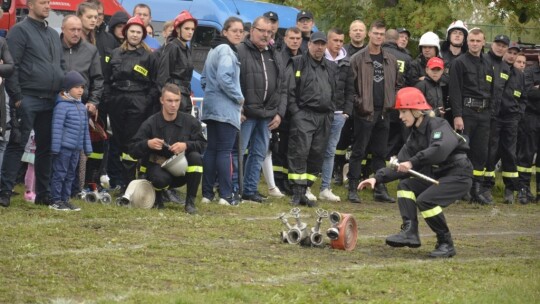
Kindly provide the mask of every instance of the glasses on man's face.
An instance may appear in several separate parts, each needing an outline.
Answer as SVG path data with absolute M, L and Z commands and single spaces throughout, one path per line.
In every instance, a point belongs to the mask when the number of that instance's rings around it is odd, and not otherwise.
M 252 27 L 257 30 L 262 34 L 266 34 L 271 36 L 273 33 L 273 31 L 269 30 L 268 31 L 261 29 L 257 27 Z

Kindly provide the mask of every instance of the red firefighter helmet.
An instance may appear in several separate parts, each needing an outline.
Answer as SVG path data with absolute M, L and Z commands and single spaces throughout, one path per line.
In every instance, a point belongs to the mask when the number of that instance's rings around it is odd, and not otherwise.
M 176 29 L 186 22 L 189 21 L 193 21 L 196 28 L 198 24 L 197 18 L 196 20 L 187 10 L 183 10 L 174 20 L 174 29 L 172 33 L 170 34 L 174 37 L 178 36 Z
M 414 87 L 408 87 L 401 89 L 397 92 L 396 99 L 395 109 L 400 110 L 400 109 L 421 110 L 432 110 L 431 106 L 427 102 L 422 92 L 418 89 Z
M 142 29 L 143 33 L 142 40 L 144 40 L 145 39 L 147 35 L 147 31 L 145 26 L 143 22 L 138 16 L 133 16 L 135 17 L 131 17 L 124 26 L 122 30 L 122 33 L 125 39 L 127 39 L 126 34 L 130 26 L 135 25 L 139 25 Z

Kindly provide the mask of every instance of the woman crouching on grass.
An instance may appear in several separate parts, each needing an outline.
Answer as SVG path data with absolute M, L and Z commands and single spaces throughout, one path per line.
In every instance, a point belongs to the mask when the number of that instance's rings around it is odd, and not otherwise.
M 365 180 L 359 184 L 358 189 L 362 189 L 369 186 L 373 188 L 376 183 L 385 183 L 401 178 L 397 189 L 398 205 L 403 221 L 400 233 L 386 237 L 386 243 L 393 247 L 405 247 L 418 248 L 421 244 L 418 231 L 417 206 L 428 225 L 437 235 L 437 244 L 434 251 L 430 253 L 430 257 L 453 257 L 456 253 L 452 238 L 443 213 L 443 209 L 466 194 L 472 185 L 472 166 L 465 153 L 469 150 L 469 145 L 465 139 L 454 131 L 445 119 L 435 116 L 421 91 L 416 88 L 410 87 L 398 90 L 395 107 L 400 113 L 399 117 L 406 127 L 412 129 L 409 138 L 398 154 L 397 158 L 399 163 L 396 170 L 389 168 L 383 168 L 377 171 L 375 177 Z M 439 180 L 439 186 L 419 178 L 411 178 L 407 173 L 412 169 Z

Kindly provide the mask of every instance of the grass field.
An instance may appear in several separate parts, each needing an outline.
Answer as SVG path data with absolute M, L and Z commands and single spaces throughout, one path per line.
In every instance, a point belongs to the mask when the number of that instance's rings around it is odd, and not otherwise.
M 140 210 L 75 201 L 83 211 L 64 213 L 27 203 L 14 196 L 11 208 L 0 208 L 0 303 L 346 303 L 540 303 L 540 206 L 536 204 L 481 206 L 461 202 L 451 206 L 444 212 L 453 233 L 457 254 L 453 259 L 433 260 L 426 257 L 435 245 L 435 236 L 423 221 L 419 224 L 423 246 L 417 249 L 387 247 L 384 243 L 384 237 L 398 231 L 401 223 L 397 205 L 371 202 L 371 192 L 364 192 L 362 204 L 319 202 L 319 208 L 353 214 L 358 222 L 359 237 L 356 249 L 351 252 L 322 248 L 309 248 L 281 243 L 279 233 L 286 228 L 277 218 L 279 214 L 291 210 L 287 199 L 272 199 L 261 205 L 246 203 L 236 207 L 197 204 L 199 215 L 187 216 L 181 206 L 169 204 L 165 210 Z M 316 221 L 315 209 L 302 208 L 302 220 L 312 227 Z M 324 232 L 330 225 L 326 220 L 322 226 Z M 345 189 L 335 190 L 345 198 Z

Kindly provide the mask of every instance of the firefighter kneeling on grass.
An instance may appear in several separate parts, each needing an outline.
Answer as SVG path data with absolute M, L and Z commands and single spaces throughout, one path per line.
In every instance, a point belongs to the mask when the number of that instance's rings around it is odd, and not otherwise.
M 201 125 L 197 119 L 190 115 L 179 111 L 181 96 L 181 91 L 177 85 L 168 83 L 164 85 L 160 99 L 162 107 L 161 111 L 151 116 L 142 124 L 129 146 L 129 153 L 134 157 L 142 160 L 147 169 L 146 174 L 146 179 L 151 182 L 156 191 L 156 201 L 154 205 L 157 208 L 163 208 L 162 191 L 170 187 L 177 187 L 186 185 L 187 191 L 185 206 L 185 211 L 190 214 L 196 213 L 194 202 L 202 176 L 202 159 L 201 155 L 206 146 L 206 140 L 203 135 Z M 183 152 L 188 163 L 184 176 L 175 176 L 174 172 L 170 172 L 161 166 L 166 160 Z
M 472 166 L 465 153 L 470 149 L 467 141 L 453 130 L 446 120 L 434 116 L 422 93 L 418 89 L 410 87 L 401 89 L 397 94 L 395 107 L 399 112 L 399 118 L 411 132 L 407 141 L 398 154 L 398 162 L 397 171 L 390 168 L 383 168 L 378 170 L 374 178 L 370 178 L 359 184 L 359 190 L 369 186 L 373 188 L 376 183 L 385 183 L 401 178 L 397 188 L 398 205 L 403 221 L 401 231 L 397 234 L 387 237 L 386 242 L 389 246 L 418 248 L 421 244 L 418 229 L 417 206 L 428 225 L 437 234 L 437 244 L 434 251 L 430 253 L 430 257 L 451 257 L 456 254 L 450 232 L 443 214 L 443 209 L 466 194 L 472 185 Z M 407 173 L 411 169 L 439 180 L 439 186 L 419 178 L 413 178 Z

